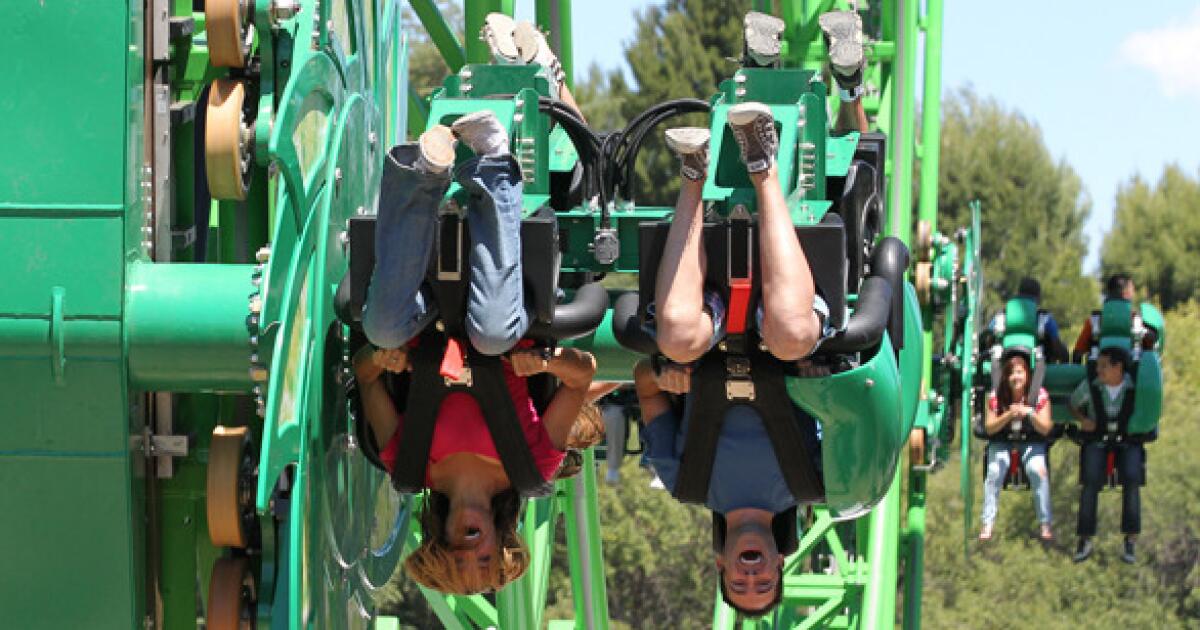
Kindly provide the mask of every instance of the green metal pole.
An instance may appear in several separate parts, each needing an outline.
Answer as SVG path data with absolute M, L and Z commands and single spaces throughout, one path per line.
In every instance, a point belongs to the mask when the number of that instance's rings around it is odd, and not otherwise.
M 892 485 L 883 499 L 870 514 L 870 529 L 867 555 L 871 568 L 864 595 L 862 612 L 863 628 L 878 630 L 894 628 L 896 609 L 895 604 L 897 580 L 898 551 L 895 544 L 899 538 L 900 483 L 900 470 L 898 466 L 892 481 Z
M 490 51 L 486 43 L 478 38 L 488 13 L 502 11 L 501 0 L 466 0 L 464 8 L 465 18 L 465 30 L 464 35 L 467 63 L 488 63 L 491 59 Z M 452 71 L 458 71 L 452 65 Z
M 536 21 L 539 27 L 550 33 L 550 46 L 557 55 L 566 77 L 565 81 L 569 88 L 574 88 L 572 20 L 572 4 L 570 0 L 537 0 L 536 7 Z
M 905 536 L 907 555 L 905 567 L 905 586 L 903 627 L 907 630 L 919 630 L 921 623 L 921 600 L 923 584 L 923 559 L 925 530 L 927 473 L 922 471 L 911 471 L 909 477 L 909 498 Z
M 452 29 L 441 14 L 433 0 L 411 0 L 410 4 L 435 45 L 438 49 L 451 72 L 456 73 L 467 61 L 467 54 L 459 42 Z M 470 30 L 470 21 L 468 17 L 468 27 L 466 39 L 470 48 L 472 41 L 481 45 L 477 37 L 472 37 L 471 32 L 477 36 L 482 25 L 482 16 L 474 31 Z M 470 0 L 467 2 L 468 12 L 470 7 L 479 2 Z M 486 16 L 486 10 L 482 15 Z M 487 49 L 484 45 L 485 54 Z
M 601 547 L 601 529 L 597 510 L 596 471 L 593 448 L 584 450 L 582 469 L 570 482 L 567 488 L 567 504 L 566 515 L 568 552 L 570 557 L 572 589 L 576 623 L 574 627 L 589 630 L 608 630 L 608 614 L 603 553 Z
M 250 373 L 250 346 L 246 320 L 250 312 L 249 296 L 253 265 L 132 263 L 129 267 L 125 334 L 128 351 L 129 379 L 135 388 L 150 391 L 198 392 L 249 392 L 253 384 Z
M 927 0 L 925 21 L 924 58 L 925 67 L 923 75 L 921 163 L 919 203 L 919 219 L 928 223 L 932 233 L 937 226 L 941 112 L 940 104 L 941 90 L 942 18 L 942 0 Z M 933 346 L 933 317 L 926 317 L 923 338 L 924 356 L 931 357 Z M 922 393 L 931 391 L 932 361 L 926 361 L 923 366 L 922 383 Z
M 894 119 L 898 124 L 891 131 L 892 135 L 889 139 L 892 149 L 893 168 L 890 181 L 888 234 L 899 237 L 906 243 L 910 243 L 912 227 L 912 177 L 915 148 L 915 109 L 918 1 L 914 0 L 898 1 L 895 6 L 898 20 L 895 71 L 893 75 Z

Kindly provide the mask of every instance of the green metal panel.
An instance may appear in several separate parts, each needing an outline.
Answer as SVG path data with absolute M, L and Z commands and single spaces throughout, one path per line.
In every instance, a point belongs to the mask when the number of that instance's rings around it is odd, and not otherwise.
M 127 417 L 122 369 L 118 362 L 87 357 L 74 358 L 68 355 L 63 386 L 55 385 L 48 362 L 45 358 L 0 360 L 0 376 L 3 382 L 0 391 L 5 411 L 0 417 L 0 456 L 65 453 L 114 455 L 128 450 Z M 118 341 L 116 323 L 110 323 L 112 344 Z M 35 495 L 28 500 L 37 501 Z
M 5 627 L 36 630 L 66 628 L 122 630 L 140 626 L 137 600 L 141 597 L 136 571 L 140 551 L 136 549 L 129 522 L 134 509 L 130 495 L 130 464 L 125 447 L 117 451 L 102 454 L 66 453 L 56 456 L 29 456 L 0 454 L 0 527 L 5 534 L 0 542 L 0 554 L 5 560 L 5 569 L 0 572 L 0 609 Z
M 902 419 L 901 436 L 908 436 L 916 420 L 922 392 L 919 383 L 924 365 L 930 361 L 921 343 L 923 324 L 921 310 L 915 289 L 912 284 L 905 282 L 904 287 L 904 346 L 901 350 L 898 360 L 902 384 L 901 391 Z
M 822 454 L 827 506 L 838 516 L 860 515 L 882 498 L 892 482 L 899 458 L 899 450 L 907 437 L 901 433 L 901 383 L 893 347 L 886 335 L 874 357 L 853 369 L 822 378 L 787 378 L 788 392 L 797 404 L 822 423 Z
M 47 315 L 51 309 L 51 287 L 63 287 L 62 316 L 68 320 L 77 316 L 116 318 L 121 314 L 123 267 L 123 243 L 122 222 L 119 206 L 105 208 L 102 217 L 96 209 L 80 214 L 70 210 L 45 211 L 47 216 L 4 216 L 14 211 L 0 209 L 0 249 L 11 262 L 5 272 L 14 275 L 0 294 L 0 314 L 22 317 Z
M 71 0 L 45 3 L 0 2 L 0 20 L 8 30 L 0 46 L 0 58 L 7 60 L 5 71 L 9 87 L 0 101 L 0 136 L 6 145 L 0 156 L 0 208 L 29 207 L 70 209 L 77 213 L 108 210 L 125 202 L 125 155 L 130 146 L 125 124 L 130 102 L 142 99 L 127 92 L 128 35 L 139 26 L 122 3 Z M 50 42 L 69 40 L 70 46 L 50 46 Z
M 1161 365 L 1157 352 L 1150 351 L 1141 353 L 1137 369 L 1136 391 L 1133 414 L 1129 421 L 1128 428 L 1128 433 L 1139 434 L 1149 433 L 1157 427 L 1162 410 L 1163 388 L 1163 378 Z

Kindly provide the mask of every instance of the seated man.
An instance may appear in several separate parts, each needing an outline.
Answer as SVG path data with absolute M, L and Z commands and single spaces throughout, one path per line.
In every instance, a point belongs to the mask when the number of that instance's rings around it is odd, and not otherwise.
M 1136 296 L 1136 287 L 1131 276 L 1126 273 L 1115 273 L 1108 278 L 1105 284 L 1104 302 L 1111 300 L 1124 300 L 1132 303 Z M 1096 332 L 1093 327 L 1098 323 L 1098 316 L 1094 315 L 1086 320 L 1074 345 L 1072 356 L 1075 362 L 1087 356 L 1095 339 Z M 1157 341 L 1157 331 L 1149 328 L 1146 335 L 1142 339 L 1142 349 L 1147 350 L 1153 349 Z
M 1082 440 L 1080 458 L 1080 470 L 1082 485 L 1077 527 L 1078 545 L 1074 558 L 1075 562 L 1085 561 L 1093 552 L 1092 538 L 1096 535 L 1098 496 L 1105 482 L 1108 449 L 1115 449 L 1116 457 L 1115 465 L 1122 485 L 1122 507 L 1121 530 L 1125 537 L 1122 560 L 1131 564 L 1136 561 L 1135 543 L 1140 530 L 1140 487 L 1145 481 L 1145 447 L 1141 440 L 1128 435 L 1116 443 L 1107 443 L 1104 437 L 1123 434 L 1125 430 L 1118 419 L 1125 397 L 1130 394 L 1134 384 L 1128 374 L 1129 354 L 1121 348 L 1109 347 L 1100 350 L 1096 363 L 1097 378 L 1095 384 L 1084 380 L 1071 395 L 1069 406 L 1073 415 L 1080 420 Z M 1098 391 L 1100 400 L 1093 396 L 1093 386 Z M 1098 403 L 1103 409 L 1094 408 Z
M 784 558 L 773 532 L 773 517 L 797 505 L 773 454 L 773 448 L 760 420 L 749 406 L 740 405 L 731 408 L 725 419 L 713 469 L 706 507 L 724 518 L 726 525 L 724 548 L 717 552 L 716 562 L 720 577 L 720 591 L 725 602 L 743 614 L 752 617 L 764 615 L 781 602 Z M 658 375 L 645 359 L 635 367 L 635 386 L 644 423 L 642 434 L 648 459 L 667 490 L 674 491 L 688 425 L 683 407 L 690 403 L 673 400 L 673 395 L 686 395 L 691 389 L 689 368 L 668 363 Z M 810 455 L 819 458 L 819 437 L 816 422 L 797 408 L 792 408 L 797 421 L 805 429 Z
M 383 376 L 408 370 L 414 357 L 429 354 L 421 343 L 453 343 L 436 337 L 420 337 L 439 311 L 425 280 L 435 237 L 438 210 L 449 187 L 457 142 L 462 140 L 476 155 L 459 166 L 454 174 L 471 197 L 465 212 L 472 240 L 469 254 L 470 280 L 463 329 L 472 349 L 463 352 L 469 357 L 502 355 L 498 390 L 507 392 L 512 409 L 541 482 L 553 480 L 568 447 L 583 448 L 604 431 L 597 412 L 583 410 L 596 367 L 592 354 L 565 347 L 547 355 L 519 344 L 530 324 L 525 307 L 519 228 L 522 208 L 522 172 L 509 150 L 509 135 L 490 110 L 462 116 L 449 128 L 438 124 L 422 134 L 417 142 L 393 147 L 386 156 L 376 224 L 376 261 L 363 314 L 363 331 L 375 348 L 365 347 L 355 356 L 356 387 L 382 462 L 390 472 L 396 467 L 407 416 L 415 414 L 394 398 Z M 424 469 L 424 486 L 432 490 L 421 517 L 424 540 L 404 563 L 409 575 L 424 586 L 446 593 L 467 594 L 497 590 L 522 574 L 528 563 L 528 552 L 516 529 L 520 502 L 478 400 L 471 394 L 451 389 L 440 399 Z M 553 58 L 537 30 L 525 27 L 525 45 L 537 49 L 520 51 L 511 18 L 495 13 L 489 17 L 483 33 L 496 57 Z M 561 382 L 541 415 L 533 403 L 526 377 L 549 372 Z

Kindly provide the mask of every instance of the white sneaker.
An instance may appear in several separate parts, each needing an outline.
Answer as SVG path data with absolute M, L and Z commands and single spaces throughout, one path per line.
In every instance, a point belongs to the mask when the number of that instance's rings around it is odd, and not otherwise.
M 665 485 L 657 474 L 655 474 L 649 485 L 650 488 L 658 490 L 665 490 Z
M 422 133 L 418 140 L 419 154 L 415 166 L 419 170 L 427 173 L 436 174 L 444 173 L 453 165 L 455 158 L 455 150 L 456 140 L 450 128 L 443 125 L 437 125 Z
M 684 177 L 694 181 L 700 181 L 705 179 L 708 167 L 710 132 L 708 128 L 690 127 L 680 127 L 666 130 L 665 134 L 666 144 L 671 151 L 678 155 L 681 161 L 681 172 Z
M 609 469 L 606 474 L 605 478 L 605 482 L 609 485 L 614 486 L 620 483 L 620 474 L 619 469 Z
M 451 125 L 451 132 L 469 146 L 476 155 L 490 157 L 505 155 L 509 153 L 509 139 L 507 130 L 501 125 L 493 112 L 489 110 L 481 110 L 462 116 Z
M 520 59 L 527 64 L 537 64 L 546 68 L 550 75 L 552 92 L 557 95 L 565 78 L 565 74 L 557 57 L 550 47 L 543 33 L 533 24 L 527 21 L 522 21 L 516 25 L 513 36 L 520 54 Z
M 481 30 L 480 37 L 488 46 L 496 63 L 503 65 L 513 65 L 521 63 L 520 54 L 514 38 L 515 23 L 511 17 L 503 13 L 492 12 L 488 14 Z

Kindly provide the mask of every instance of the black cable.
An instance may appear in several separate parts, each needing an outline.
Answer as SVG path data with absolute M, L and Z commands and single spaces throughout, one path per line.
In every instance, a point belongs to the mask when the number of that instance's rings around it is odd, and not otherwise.
M 659 103 L 638 114 L 610 144 L 605 146 L 603 152 L 607 162 L 607 177 L 604 183 L 611 194 L 616 194 L 619 187 L 621 198 L 631 199 L 636 157 L 645 138 L 656 126 L 668 118 L 685 114 L 711 111 L 711 107 L 707 101 L 691 98 L 681 98 Z

